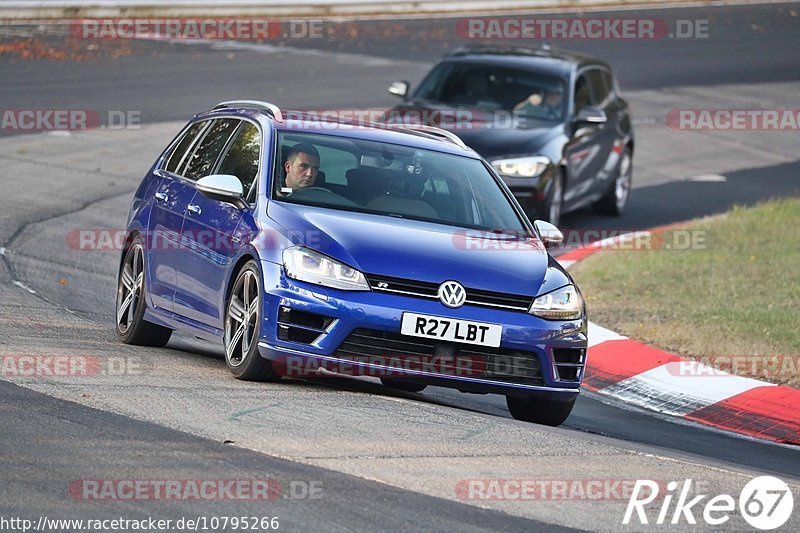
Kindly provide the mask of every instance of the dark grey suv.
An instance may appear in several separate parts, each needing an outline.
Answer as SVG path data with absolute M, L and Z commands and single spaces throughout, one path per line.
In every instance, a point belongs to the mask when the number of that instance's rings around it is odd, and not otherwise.
M 405 99 L 404 103 L 392 109 L 387 120 L 424 123 L 450 129 L 487 160 L 508 185 L 531 218 L 544 218 L 557 225 L 561 214 L 592 204 L 600 213 L 622 215 L 631 189 L 634 142 L 629 106 L 621 96 L 610 66 L 596 57 L 545 47 L 538 49 L 494 47 L 474 47 L 457 50 L 440 61 L 409 96 L 409 82 L 395 81 L 388 91 Z

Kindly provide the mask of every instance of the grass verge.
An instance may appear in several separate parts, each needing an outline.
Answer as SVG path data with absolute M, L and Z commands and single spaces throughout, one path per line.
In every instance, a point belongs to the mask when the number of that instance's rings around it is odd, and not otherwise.
M 648 250 L 607 250 L 598 252 L 570 269 L 585 296 L 591 320 L 629 337 L 674 353 L 698 360 L 725 371 L 800 388 L 800 198 L 791 198 L 767 202 L 748 208 L 738 207 L 722 216 L 702 220 L 654 235 Z

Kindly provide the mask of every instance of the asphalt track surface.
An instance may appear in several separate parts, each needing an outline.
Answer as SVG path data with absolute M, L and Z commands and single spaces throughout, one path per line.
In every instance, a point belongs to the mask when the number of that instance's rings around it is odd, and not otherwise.
M 4 108 L 134 110 L 141 113 L 144 129 L 59 136 L 27 135 L 0 140 L 4 194 L 0 200 L 0 247 L 4 248 L 0 276 L 0 353 L 98 357 L 136 363 L 137 371 L 91 379 L 57 378 L 0 380 L 2 419 L 0 474 L 0 516 L 75 518 L 214 515 L 280 515 L 283 530 L 551 530 L 554 525 L 612 531 L 620 528 L 624 501 L 506 502 L 461 501 L 453 487 L 461 480 L 474 478 L 703 480 L 711 493 L 736 493 L 748 478 L 769 472 L 792 484 L 798 502 L 800 450 L 743 438 L 635 410 L 592 394 L 582 394 L 570 419 L 561 429 L 542 428 L 512 421 L 500 397 L 463 395 L 434 387 L 421 394 L 394 393 L 369 380 L 331 379 L 273 385 L 240 383 L 226 375 L 221 349 L 178 336 L 163 350 L 130 348 L 116 343 L 113 332 L 114 252 L 81 253 L 64 245 L 69 229 L 121 227 L 132 191 L 160 148 L 190 115 L 226 98 L 269 98 L 286 107 L 381 107 L 394 102 L 384 89 L 395 78 L 417 81 L 444 51 L 465 43 L 452 36 L 453 19 L 422 19 L 343 23 L 325 39 L 256 45 L 103 42 L 86 57 L 26 60 L 12 54 L 3 55 L 0 97 Z M 800 192 L 796 132 L 687 133 L 669 130 L 662 121 L 666 111 L 677 108 L 796 108 L 800 74 L 799 4 L 630 11 L 625 16 L 712 20 L 710 38 L 683 41 L 564 43 L 571 48 L 593 50 L 615 66 L 637 116 L 636 186 L 628 214 L 620 219 L 601 218 L 583 210 L 564 219 L 565 227 L 637 229 L 720 212 L 732 206 Z M 323 498 L 263 502 L 193 501 L 85 502 L 69 496 L 68 486 L 75 479 L 226 479 L 262 478 L 323 484 Z M 68 46 L 56 32 L 47 31 L 37 39 L 55 46 Z M 697 178 L 709 174 L 724 175 L 724 183 Z M 737 516 L 728 527 L 742 530 L 748 526 Z

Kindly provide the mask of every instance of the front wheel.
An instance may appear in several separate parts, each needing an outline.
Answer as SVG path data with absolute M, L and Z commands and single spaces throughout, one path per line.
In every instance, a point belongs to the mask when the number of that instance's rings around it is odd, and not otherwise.
M 562 424 L 568 418 L 574 405 L 576 398 L 566 401 L 556 401 L 533 397 L 525 397 L 507 396 L 506 398 L 509 411 L 513 418 L 517 420 L 556 427 Z
M 134 345 L 161 347 L 165 346 L 171 337 L 172 330 L 144 320 L 144 314 L 146 306 L 145 293 L 146 284 L 144 264 L 144 247 L 140 237 L 136 237 L 127 248 L 118 277 L 118 284 L 116 302 L 116 332 L 120 340 L 124 343 Z
M 594 204 L 595 209 L 600 213 L 614 216 L 619 216 L 623 213 L 629 197 L 632 186 L 632 156 L 630 148 L 625 148 L 621 155 L 618 174 L 616 178 L 604 196 Z
M 552 224 L 558 226 L 562 212 L 564 189 L 563 191 L 564 180 L 563 176 L 557 174 L 553 179 L 551 190 L 545 209 L 546 220 Z
M 263 358 L 258 351 L 258 342 L 261 319 L 261 292 L 259 271 L 255 261 L 248 261 L 238 273 L 233 285 L 226 307 L 224 321 L 224 340 L 227 367 L 236 379 L 255 381 L 277 381 L 281 378 L 274 370 L 271 362 Z

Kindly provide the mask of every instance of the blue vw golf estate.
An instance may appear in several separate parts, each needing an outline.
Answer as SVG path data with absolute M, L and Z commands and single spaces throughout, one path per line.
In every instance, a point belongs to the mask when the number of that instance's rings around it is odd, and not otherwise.
M 224 344 L 226 364 L 236 379 L 274 381 L 286 376 L 352 375 L 378 377 L 387 387 L 416 392 L 428 386 L 452 387 L 464 392 L 505 394 L 513 418 L 555 426 L 567 419 L 578 394 L 586 361 L 587 323 L 583 297 L 569 275 L 545 250 L 562 242 L 561 232 L 546 222 L 531 223 L 493 168 L 452 133 L 427 126 L 360 123 L 286 111 L 266 102 L 233 100 L 194 117 L 159 156 L 134 195 L 127 223 L 127 241 L 120 262 L 116 303 L 117 333 L 124 343 L 163 347 L 175 330 Z

